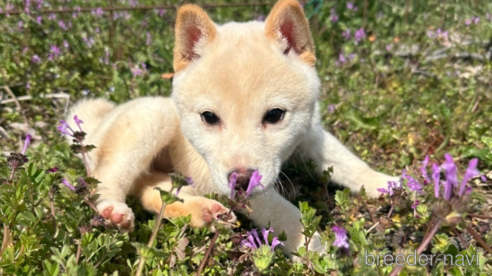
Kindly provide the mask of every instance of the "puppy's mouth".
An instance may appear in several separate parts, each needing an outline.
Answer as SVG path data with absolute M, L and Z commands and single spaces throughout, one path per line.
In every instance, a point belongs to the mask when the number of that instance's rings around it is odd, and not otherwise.
M 248 198 L 253 196 L 265 188 L 265 187 L 261 182 L 262 176 L 258 170 L 242 170 L 234 171 L 228 175 L 229 182 L 228 186 L 231 191 L 230 199 L 234 199 L 237 197 Z

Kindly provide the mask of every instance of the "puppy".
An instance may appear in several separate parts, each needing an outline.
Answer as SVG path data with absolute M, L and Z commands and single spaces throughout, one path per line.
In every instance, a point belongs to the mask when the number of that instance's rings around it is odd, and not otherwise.
M 258 226 L 272 225 L 276 233 L 286 232 L 288 238 L 284 247 L 286 253 L 294 252 L 304 242 L 299 210 L 273 189 L 283 163 L 290 158 L 315 161 L 319 173 L 331 166 L 335 169 L 331 180 L 356 192 L 364 185 L 369 196 L 378 196 L 377 188 L 396 178 L 375 171 L 353 154 L 329 133 L 323 130 L 317 105 L 320 83 L 315 67 L 315 51 L 307 20 L 299 3 L 294 0 L 280 0 L 274 6 L 265 22 L 254 21 L 242 23 L 232 22 L 222 25 L 215 24 L 201 8 L 190 4 L 182 6 L 178 11 L 175 28 L 174 71 L 172 98 L 149 97 L 136 99 L 118 106 L 102 99 L 80 101 L 71 111 L 68 117 L 70 121 L 75 114 L 85 121 L 86 143 L 98 147 L 89 154 L 90 168 L 94 177 L 100 180 L 97 191 L 100 195 L 97 205 L 99 212 L 110 222 L 122 229 L 132 230 L 134 214 L 125 202 L 126 195 L 132 194 L 139 198 L 146 209 L 157 213 L 161 207 L 161 197 L 154 187 L 170 190 L 171 184 L 168 172 L 177 171 L 192 178 L 197 187 L 184 187 L 179 195 L 184 201 L 166 206 L 164 216 L 171 217 L 191 215 L 191 225 L 195 227 L 207 226 L 217 215 L 227 212 L 227 208 L 218 202 L 204 197 L 207 193 L 230 194 L 229 178 L 235 171 L 240 187 L 246 187 L 253 171 L 258 170 L 264 189 L 256 188 L 250 199 L 253 211 L 251 218 Z M 310 244 L 310 250 L 324 251 L 317 235 Z

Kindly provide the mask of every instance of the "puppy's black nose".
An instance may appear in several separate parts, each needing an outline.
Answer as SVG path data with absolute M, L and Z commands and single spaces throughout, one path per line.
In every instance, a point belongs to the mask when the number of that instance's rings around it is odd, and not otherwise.
M 239 168 L 230 173 L 229 172 L 228 178 L 230 182 L 231 178 L 231 177 L 233 173 L 236 173 L 237 177 L 236 185 L 236 189 L 241 189 L 245 191 L 247 190 L 250 179 L 254 171 L 253 169 Z

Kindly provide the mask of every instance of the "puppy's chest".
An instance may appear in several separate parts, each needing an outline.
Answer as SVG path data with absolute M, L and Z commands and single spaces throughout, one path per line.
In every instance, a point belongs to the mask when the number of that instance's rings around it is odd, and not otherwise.
M 169 173 L 173 172 L 175 168 L 174 167 L 169 148 L 165 147 L 167 148 L 162 149 L 154 158 L 152 165 L 152 169 L 158 171 L 162 172 Z

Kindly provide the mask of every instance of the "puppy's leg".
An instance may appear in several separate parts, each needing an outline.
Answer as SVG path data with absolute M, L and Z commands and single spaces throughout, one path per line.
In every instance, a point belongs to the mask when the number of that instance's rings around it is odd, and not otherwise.
M 135 181 L 139 175 L 149 170 L 154 156 L 169 144 L 179 129 L 179 120 L 172 102 L 158 98 L 142 98 L 128 103 L 115 110 L 106 121 L 101 123 L 108 125 L 94 151 L 92 156 L 97 158 L 97 163 L 92 175 L 101 182 L 98 186 L 96 191 L 100 196 L 97 202 L 97 209 L 104 218 L 121 229 L 132 230 L 134 216 L 132 211 L 125 203 L 126 196 L 130 191 Z
M 301 222 L 300 223 L 301 214 L 298 208 L 284 198 L 276 191 L 272 188 L 269 189 L 251 198 L 250 201 L 253 211 L 250 217 L 255 223 L 261 227 L 265 227 L 270 224 L 270 225 L 274 230 L 276 235 L 280 235 L 284 230 L 287 236 L 287 240 L 283 249 L 286 254 L 289 254 L 296 251 L 301 246 L 305 245 L 305 237 L 302 233 L 303 229 Z M 315 234 L 309 244 L 309 248 L 308 249 L 312 251 L 325 252 L 325 248 L 322 245 L 318 233 Z
M 306 160 L 310 159 L 314 160 L 317 165 L 318 174 L 332 165 L 333 169 L 332 181 L 349 188 L 354 191 L 359 191 L 363 184 L 366 191 L 369 196 L 376 197 L 380 195 L 376 188 L 386 187 L 389 181 L 397 181 L 398 179 L 373 170 L 364 162 L 357 157 L 345 147 L 331 134 L 325 131 L 319 126 L 314 126 L 308 131 L 298 148 L 301 159 Z
M 191 215 L 191 221 L 190 223 L 192 227 L 199 227 L 210 226 L 214 218 L 221 214 L 227 213 L 229 209 L 225 207 L 220 203 L 214 200 L 206 198 L 202 196 L 193 196 L 193 187 L 185 186 L 179 192 L 178 197 L 184 200 L 181 202 L 175 202 L 165 207 L 164 213 L 164 217 L 169 218 L 173 218 Z M 159 213 L 162 203 L 159 191 L 154 188 L 158 187 L 166 191 L 170 191 L 172 186 L 170 178 L 168 174 L 157 172 L 153 172 L 150 174 L 146 174 L 139 177 L 132 193 L 136 195 L 141 201 L 144 208 L 155 213 Z M 232 218 L 228 221 L 235 222 L 237 217 L 231 212 Z

